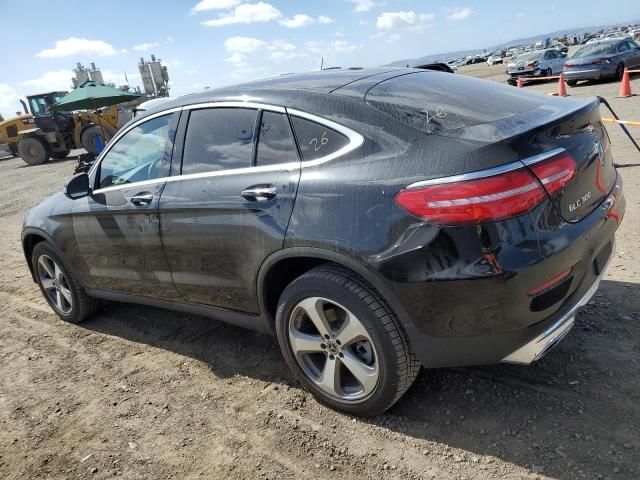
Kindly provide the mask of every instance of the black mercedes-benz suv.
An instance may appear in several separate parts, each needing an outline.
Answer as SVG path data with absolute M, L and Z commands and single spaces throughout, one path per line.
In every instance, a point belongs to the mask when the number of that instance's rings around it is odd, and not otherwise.
M 625 202 L 596 99 L 553 98 L 459 75 L 411 69 L 338 70 L 285 76 L 178 98 L 137 117 L 117 133 L 88 173 L 74 176 L 62 191 L 33 209 L 25 219 L 22 240 L 27 262 L 48 303 L 62 319 L 76 323 L 89 317 L 101 299 L 140 303 L 209 316 L 243 327 L 276 334 L 286 361 L 302 384 L 321 402 L 348 413 L 371 416 L 387 409 L 410 387 L 421 366 L 436 367 L 503 362 L 530 363 L 542 356 L 571 329 L 577 309 L 594 294 L 613 251 L 614 235 L 624 213 Z

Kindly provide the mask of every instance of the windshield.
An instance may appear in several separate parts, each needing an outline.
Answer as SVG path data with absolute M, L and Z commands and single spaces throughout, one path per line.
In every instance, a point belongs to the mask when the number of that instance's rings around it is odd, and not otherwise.
M 604 44 L 589 46 L 581 49 L 574 54 L 573 58 L 582 58 L 591 56 L 602 55 L 607 55 L 615 53 L 616 43 L 608 43 Z
M 517 62 L 534 60 L 538 60 L 541 55 L 541 51 L 537 51 L 535 52 L 528 53 L 518 56 L 515 61 Z

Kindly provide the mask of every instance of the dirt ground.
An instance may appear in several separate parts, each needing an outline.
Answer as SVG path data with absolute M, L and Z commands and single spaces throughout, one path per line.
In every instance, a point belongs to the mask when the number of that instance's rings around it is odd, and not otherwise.
M 256 478 L 261 479 L 340 478 L 535 479 L 640 479 L 640 247 L 640 155 L 615 126 L 610 127 L 614 153 L 625 181 L 627 212 L 617 238 L 616 256 L 595 298 L 579 312 L 576 327 L 561 345 L 535 365 L 423 370 L 409 392 L 386 414 L 369 420 L 355 419 L 324 408 L 300 388 L 286 368 L 275 339 L 207 319 L 145 307 L 113 304 L 82 325 L 65 324 L 49 309 L 29 275 L 19 242 L 22 219 L 27 210 L 60 188 L 74 168 L 70 159 L 27 168 L 19 158 L 0 161 L 0 466 L 0 478 L 62 479 L 122 477 L 127 479 Z M 640 120 L 640 97 L 616 99 L 619 83 L 601 83 L 568 89 L 575 96 L 605 95 L 622 118 Z M 504 66 L 473 65 L 458 72 L 503 80 Z M 555 91 L 554 82 L 526 87 L 543 92 Z M 639 76 L 631 87 L 640 94 Z M 635 139 L 640 140 L 640 128 L 634 128 Z

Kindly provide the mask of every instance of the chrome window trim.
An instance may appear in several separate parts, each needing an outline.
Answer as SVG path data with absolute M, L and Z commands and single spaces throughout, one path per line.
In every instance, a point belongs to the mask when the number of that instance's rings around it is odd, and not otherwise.
M 248 101 L 221 101 L 217 102 L 209 102 L 187 105 L 181 107 L 185 110 L 190 110 L 214 108 L 237 108 L 258 109 L 272 111 L 280 113 L 286 113 L 284 107 Z
M 347 137 L 349 141 L 344 147 L 332 153 L 314 160 L 302 161 L 303 167 L 315 166 L 329 161 L 344 155 L 360 147 L 364 142 L 364 137 L 360 134 L 342 125 L 335 122 L 319 116 L 295 109 L 286 108 L 286 112 L 290 115 L 300 117 L 325 126 L 334 130 Z
M 112 186 L 93 190 L 92 194 L 96 194 L 124 189 L 185 180 L 199 179 L 247 173 L 277 171 L 289 171 L 316 166 L 339 157 L 356 149 L 364 143 L 364 137 L 360 134 L 335 122 L 313 114 L 298 110 L 272 105 L 246 101 L 219 101 L 194 104 L 176 107 L 148 116 L 134 123 L 118 134 L 109 142 L 109 146 L 99 157 L 88 173 L 91 177 L 104 157 L 116 142 L 129 131 L 148 120 L 181 110 L 193 110 L 209 108 L 245 108 L 266 110 L 301 117 L 325 126 L 345 135 L 349 140 L 347 144 L 337 151 L 314 160 L 262 166 L 252 166 L 240 168 L 183 175 L 176 175 Z
M 240 168 L 183 175 L 177 175 L 142 181 L 107 187 L 93 191 L 94 194 L 111 191 L 141 186 L 152 185 L 160 183 L 166 183 L 196 179 L 200 179 L 212 177 L 218 177 L 238 174 L 262 172 L 277 171 L 291 171 L 301 168 L 300 162 L 290 162 L 282 164 L 259 166 L 253 166 Z
M 552 150 L 518 161 L 493 168 L 474 172 L 416 182 L 406 187 L 407 189 L 424 187 L 434 185 L 445 184 L 478 179 L 490 177 L 518 169 L 535 164 L 562 153 L 566 150 L 563 148 L 557 148 Z

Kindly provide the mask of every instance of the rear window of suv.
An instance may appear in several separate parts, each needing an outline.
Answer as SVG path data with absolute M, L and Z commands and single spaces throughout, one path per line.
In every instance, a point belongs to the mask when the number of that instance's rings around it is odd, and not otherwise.
M 542 102 L 533 94 L 516 90 L 512 87 L 495 82 L 490 86 L 485 82 L 459 75 L 439 72 L 420 72 L 395 77 L 378 84 L 367 93 L 366 102 L 385 114 L 416 129 L 429 133 L 438 133 L 492 122 L 513 116 L 540 106 Z

